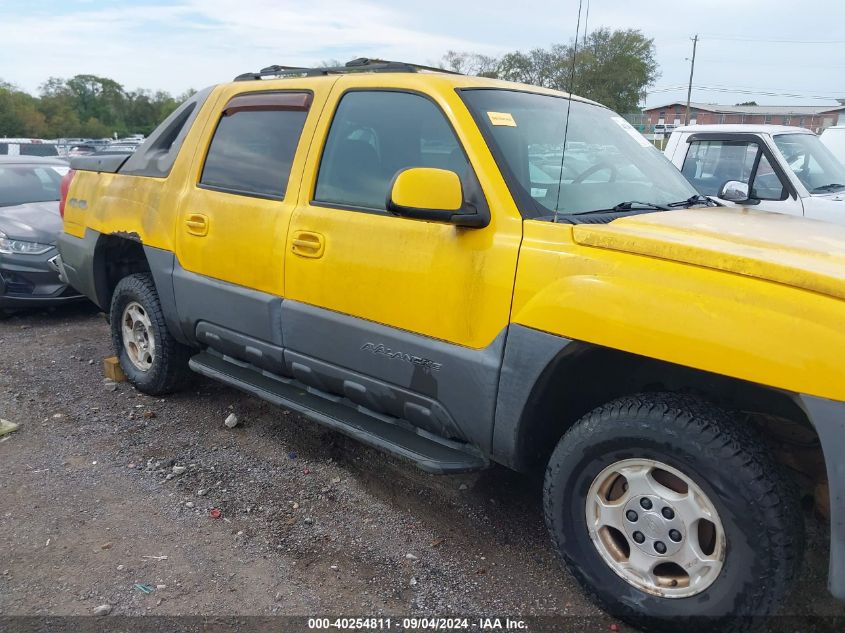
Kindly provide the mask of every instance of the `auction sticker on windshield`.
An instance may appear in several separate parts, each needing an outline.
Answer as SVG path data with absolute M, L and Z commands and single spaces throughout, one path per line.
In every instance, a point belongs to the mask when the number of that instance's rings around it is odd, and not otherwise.
M 492 124 L 496 126 L 501 126 L 518 127 L 511 113 L 501 112 L 496 112 L 488 111 L 487 114 Z
M 649 141 L 627 121 L 624 118 L 616 116 L 610 118 L 638 142 L 641 146 L 646 147 L 652 146 L 650 141 Z

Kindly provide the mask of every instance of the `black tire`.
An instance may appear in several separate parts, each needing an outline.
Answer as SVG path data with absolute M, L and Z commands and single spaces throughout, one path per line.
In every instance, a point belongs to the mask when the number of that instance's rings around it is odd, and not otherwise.
M 188 360 L 192 353 L 191 349 L 175 340 L 168 330 L 153 279 L 149 274 L 138 273 L 125 277 L 117 285 L 113 294 L 110 311 L 110 321 L 113 345 L 121 367 L 128 379 L 139 391 L 151 395 L 163 395 L 177 390 L 187 382 L 191 375 L 188 365 Z M 132 302 L 137 302 L 147 314 L 151 324 L 150 335 L 155 339 L 155 351 L 150 368 L 142 371 L 133 364 L 124 345 L 121 327 L 124 310 Z
M 783 599 L 800 562 L 803 542 L 803 514 L 794 486 L 773 459 L 760 439 L 725 411 L 694 397 L 663 393 L 652 393 L 618 399 L 591 411 L 568 430 L 552 454 L 545 477 L 544 494 L 545 519 L 559 556 L 591 597 L 614 616 L 646 630 L 699 630 L 740 631 L 753 626 L 759 616 L 772 615 Z M 612 464 L 630 458 L 655 460 L 682 472 L 708 496 L 722 521 L 726 543 L 724 564 L 710 587 L 693 596 L 668 598 L 643 591 L 617 573 L 602 557 L 589 535 L 585 510 L 589 488 L 600 473 Z

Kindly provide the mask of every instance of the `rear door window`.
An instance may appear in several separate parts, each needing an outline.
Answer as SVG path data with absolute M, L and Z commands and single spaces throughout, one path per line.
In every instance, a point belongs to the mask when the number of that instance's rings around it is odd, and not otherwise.
M 224 110 L 209 147 L 198 186 L 230 193 L 277 199 L 284 198 L 292 165 L 311 101 L 311 94 L 302 92 L 278 92 L 241 95 L 232 99 Z

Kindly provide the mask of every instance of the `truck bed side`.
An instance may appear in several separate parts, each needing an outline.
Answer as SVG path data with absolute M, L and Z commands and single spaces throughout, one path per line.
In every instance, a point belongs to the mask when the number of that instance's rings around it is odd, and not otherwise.
M 118 234 L 131 237 L 149 246 L 172 250 L 174 217 L 180 193 L 186 182 L 186 171 L 197 148 L 197 142 L 214 109 L 217 93 L 213 87 L 197 93 L 169 116 L 131 156 L 114 155 L 75 160 L 71 167 L 78 170 L 71 183 L 65 210 L 65 233 L 83 239 L 87 228 L 103 234 Z

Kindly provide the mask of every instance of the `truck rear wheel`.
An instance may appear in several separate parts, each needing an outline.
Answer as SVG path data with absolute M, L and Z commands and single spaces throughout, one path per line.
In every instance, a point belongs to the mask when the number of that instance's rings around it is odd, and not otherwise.
M 150 274 L 133 274 L 122 279 L 117 285 L 113 294 L 110 312 L 110 318 L 113 344 L 121 366 L 129 381 L 139 390 L 150 395 L 161 395 L 176 390 L 185 383 L 191 374 L 187 364 L 191 350 L 174 339 L 168 331 L 154 283 Z
M 676 394 L 654 393 L 619 399 L 589 412 L 563 436 L 552 455 L 545 478 L 544 503 L 546 521 L 559 555 L 588 593 L 610 613 L 643 628 L 655 630 L 705 629 L 710 630 L 742 630 L 750 625 L 753 617 L 774 613 L 786 593 L 800 559 L 803 536 L 803 516 L 796 492 L 759 439 L 724 411 L 701 400 Z

